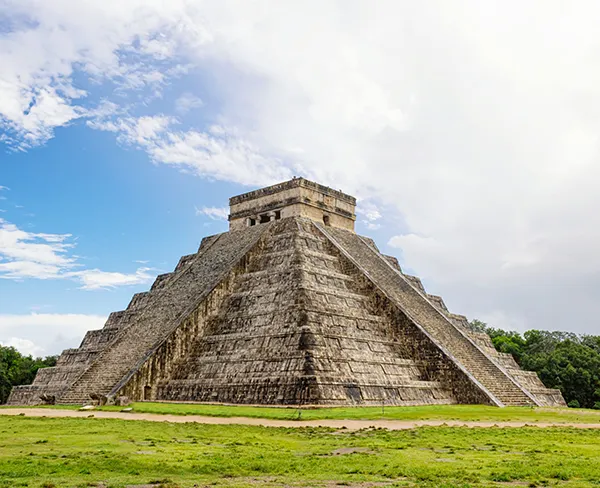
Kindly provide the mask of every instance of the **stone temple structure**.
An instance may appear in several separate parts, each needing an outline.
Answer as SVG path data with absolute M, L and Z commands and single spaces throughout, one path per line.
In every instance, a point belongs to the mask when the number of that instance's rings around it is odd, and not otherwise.
M 55 367 L 40 369 L 32 385 L 15 387 L 9 399 L 10 405 L 50 402 L 72 404 L 126 396 L 134 400 L 153 400 L 296 405 L 333 405 L 370 404 L 403 405 L 473 403 L 496 405 L 565 405 L 559 391 L 545 388 L 534 372 L 522 371 L 510 355 L 496 352 L 487 335 L 471 331 L 465 317 L 449 312 L 440 297 L 428 294 L 418 278 L 403 273 L 395 258 L 381 254 L 373 241 L 354 232 L 356 198 L 301 178 L 230 198 L 230 231 L 204 238 L 197 252 L 181 258 L 174 272 L 159 275 L 149 291 L 135 295 L 126 310 L 111 313 L 103 329 L 88 332 L 79 348 L 64 350 Z

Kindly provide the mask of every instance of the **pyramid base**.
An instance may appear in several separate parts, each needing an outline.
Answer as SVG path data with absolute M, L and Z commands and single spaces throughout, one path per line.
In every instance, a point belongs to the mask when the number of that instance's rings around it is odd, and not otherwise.
M 189 381 L 173 381 L 159 385 L 155 396 L 149 396 L 147 400 L 178 402 L 186 402 L 258 405 L 306 405 L 323 406 L 390 405 L 405 406 L 410 405 L 455 404 L 456 400 L 450 391 L 440 386 L 406 385 L 358 385 L 354 383 L 319 382 L 314 378 L 299 378 L 294 380 L 282 381 L 275 380 L 260 382 L 233 383 L 216 385 L 205 382 Z

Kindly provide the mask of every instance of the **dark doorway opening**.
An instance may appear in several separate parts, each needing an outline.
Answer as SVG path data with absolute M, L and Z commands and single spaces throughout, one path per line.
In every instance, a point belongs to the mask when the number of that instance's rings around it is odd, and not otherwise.
M 144 392 L 143 397 L 145 401 L 148 401 L 152 399 L 152 387 L 147 385 L 147 386 L 144 387 Z
M 323 216 L 323 221 L 326 226 L 330 226 L 330 216 L 326 215 Z

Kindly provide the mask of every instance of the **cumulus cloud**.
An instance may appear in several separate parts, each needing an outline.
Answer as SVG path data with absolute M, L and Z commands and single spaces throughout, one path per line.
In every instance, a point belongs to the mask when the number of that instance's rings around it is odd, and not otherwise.
M 595 248 L 600 236 L 596 215 L 600 204 L 596 183 L 600 176 L 600 36 L 596 25 L 600 7 L 595 1 L 578 2 L 566 11 L 560 1 L 482 2 L 471 0 L 420 2 L 281 2 L 203 1 L 54 2 L 8 1 L 10 13 L 28 20 L 1 37 L 0 115 L 24 145 L 49 138 L 53 128 L 83 118 L 79 102 L 87 96 L 73 83 L 73 72 L 88 78 L 115 80 L 130 89 L 150 83 L 160 88 L 167 82 L 157 75 L 173 63 L 193 67 L 187 87 L 210 76 L 213 83 L 204 87 L 202 98 L 220 101 L 214 120 L 200 127 L 182 126 L 173 114 L 123 113 L 89 119 L 91 128 L 113 131 L 119 140 L 146 151 L 151 159 L 203 177 L 258 186 L 300 174 L 352 193 L 398 217 L 389 222 L 390 242 L 402 254 L 403 265 L 424 276 L 431 291 L 443 295 L 452 310 L 474 316 L 507 317 L 505 322 L 521 327 L 559 328 L 595 332 L 596 298 L 600 292 L 600 259 Z M 364 214 L 365 225 L 381 225 Z
M 0 343 L 6 346 L 13 346 L 22 353 L 37 356 L 56 355 L 66 348 L 77 347 L 80 343 L 86 331 L 101 328 L 106 321 L 106 317 L 95 315 L 73 314 L 46 314 L 33 313 L 29 314 L 0 314 Z
M 83 289 L 91 290 L 146 283 L 151 282 L 154 276 L 150 273 L 151 269 L 146 267 L 140 268 L 134 273 L 130 274 L 103 271 L 96 269 L 81 269 L 83 266 L 72 252 L 75 245 L 70 234 L 33 233 L 25 231 L 10 222 L 0 219 L 0 279 L 22 280 L 27 279 L 69 279 L 78 281 Z
M 220 220 L 227 221 L 229 214 L 229 208 L 225 207 L 207 207 L 197 208 L 196 206 L 196 215 L 204 215 L 208 217 L 213 220 Z

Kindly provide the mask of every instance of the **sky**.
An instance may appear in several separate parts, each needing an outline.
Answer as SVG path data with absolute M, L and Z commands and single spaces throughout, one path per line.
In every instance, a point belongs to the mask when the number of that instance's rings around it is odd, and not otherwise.
M 397 256 L 404 270 L 421 277 L 429 293 L 441 295 L 451 311 L 503 328 L 561 330 L 591 334 L 600 333 L 596 310 L 600 289 L 600 32 L 597 28 L 600 4 L 594 1 L 394 1 L 112 0 L 0 0 L 0 342 L 33 355 L 57 354 L 66 347 L 77 347 L 87 329 L 101 328 L 109 312 L 124 309 L 134 293 L 149 289 L 156 275 L 171 271 L 181 255 L 195 252 L 202 237 L 226 231 L 228 197 L 301 175 L 358 197 L 357 232 L 374 238 L 382 252 Z

